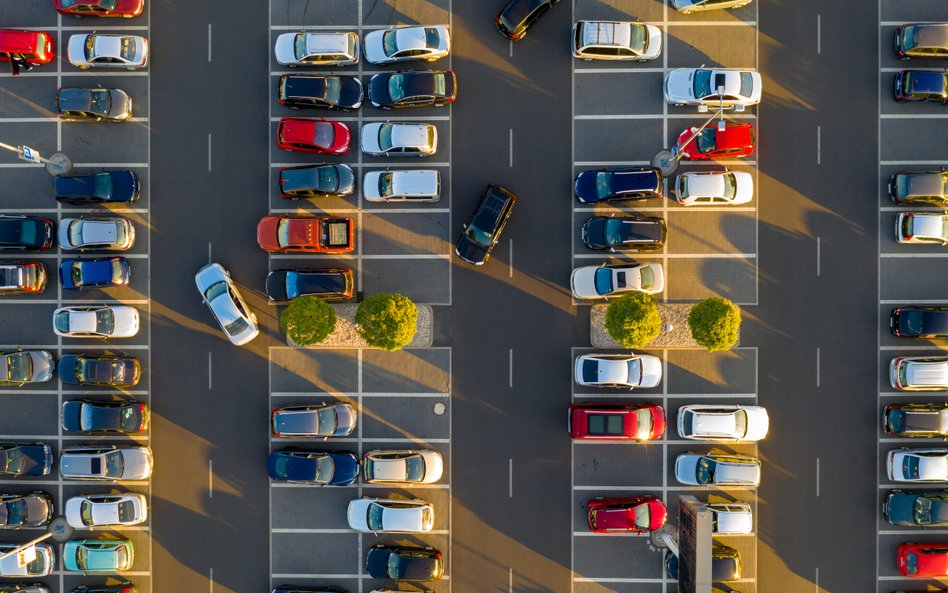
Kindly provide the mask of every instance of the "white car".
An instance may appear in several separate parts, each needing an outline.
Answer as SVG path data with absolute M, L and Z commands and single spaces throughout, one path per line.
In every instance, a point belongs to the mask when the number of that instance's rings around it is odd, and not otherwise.
M 640 62 L 646 62 L 660 57 L 662 49 L 662 31 L 654 25 L 628 21 L 579 21 L 573 27 L 571 37 L 571 49 L 574 57 L 586 60 L 634 60 Z
M 935 391 L 948 390 L 948 357 L 907 357 L 902 356 L 891 359 L 889 369 L 889 376 L 891 387 L 901 391 Z
M 571 275 L 570 283 L 573 296 L 582 300 L 600 299 L 635 291 L 651 294 L 661 293 L 664 289 L 664 276 L 662 264 L 633 264 L 602 264 L 598 266 L 585 266 L 574 269 Z
M 715 486 L 719 487 L 740 486 L 758 486 L 760 482 L 761 468 L 759 459 L 747 455 L 710 453 L 702 454 L 690 452 L 679 455 L 676 459 L 674 471 L 676 480 L 681 484 L 695 486 Z
M 141 494 L 95 494 L 74 496 L 68 499 L 65 506 L 65 516 L 69 525 L 77 529 L 90 529 L 98 527 L 127 526 L 141 524 L 147 520 L 147 505 L 145 496 Z
M 361 132 L 361 149 L 366 155 L 381 156 L 430 156 L 436 153 L 437 147 L 437 130 L 435 125 L 404 122 L 395 123 L 387 122 L 371 122 L 363 125 Z
M 135 233 L 133 225 L 128 219 L 121 217 L 109 217 L 107 218 L 65 218 L 59 223 L 58 232 L 60 247 L 65 250 L 74 250 L 93 249 L 123 251 L 130 249 L 134 245 Z
M 347 512 L 347 517 L 350 528 L 362 532 L 380 533 L 385 532 L 408 533 L 426 533 L 432 530 L 434 523 L 434 511 L 431 503 L 421 500 L 402 500 L 367 498 L 361 498 L 350 501 Z
M 68 43 L 68 58 L 70 63 L 78 68 L 85 69 L 93 67 L 110 68 L 125 68 L 131 70 L 146 68 L 148 56 L 148 42 L 143 37 L 130 35 L 112 34 L 77 34 L 71 36 Z
M 671 0 L 672 5 L 680 14 L 690 14 L 694 12 L 721 9 L 737 9 L 749 4 L 752 0 Z
M 0 577 L 42 577 L 50 575 L 55 567 L 55 556 L 52 546 L 46 543 L 35 544 L 36 555 L 34 560 L 24 565 L 20 565 L 16 555 L 9 555 L 0 560 Z M 8 553 L 18 548 L 21 544 L 0 544 L 0 554 Z
M 758 441 L 766 437 L 769 427 L 769 417 L 766 409 L 760 406 L 719 405 L 709 404 L 693 404 L 683 406 L 678 410 L 677 421 L 678 434 L 682 438 L 696 440 L 707 440 L 721 442 L 751 442 Z
M 373 450 L 365 453 L 363 462 L 364 480 L 367 483 L 412 484 L 431 483 L 437 483 L 442 477 L 444 465 L 441 454 L 432 450 Z
M 138 311 L 131 306 L 117 305 L 100 305 L 98 306 L 82 306 L 64 307 L 56 309 L 53 314 L 53 329 L 57 336 L 83 338 L 125 338 L 134 336 L 139 332 L 140 320 Z
M 435 61 L 448 56 L 450 49 L 450 38 L 448 27 L 443 24 L 433 26 L 403 26 L 369 32 L 364 39 L 364 54 L 367 61 L 373 64 L 387 64 L 415 60 Z
M 153 456 L 150 447 L 130 445 L 89 445 L 62 448 L 59 466 L 61 475 L 64 479 L 117 481 L 118 480 L 143 480 L 151 476 L 153 465 Z
M 691 171 L 682 173 L 677 177 L 675 187 L 675 199 L 684 206 L 704 206 L 741 205 L 752 201 L 754 191 L 753 178 L 751 174 L 746 172 L 725 171 Z
M 703 506 L 712 511 L 712 533 L 719 535 L 736 535 L 751 534 L 753 527 L 753 519 L 751 507 L 746 503 L 730 503 L 710 503 Z
M 761 75 L 757 71 L 734 69 L 714 69 L 698 68 L 696 69 L 674 69 L 666 75 L 664 86 L 665 99 L 668 104 L 679 106 L 693 105 L 699 107 L 699 112 L 706 112 L 710 109 L 725 108 L 740 112 L 760 102 L 762 89 Z
M 242 298 L 228 272 L 220 265 L 216 263 L 211 263 L 202 267 L 195 276 L 196 286 L 204 302 L 208 307 L 230 341 L 235 345 L 243 345 L 254 339 L 259 333 L 256 316 Z
M 401 201 L 417 202 L 422 201 L 437 201 L 440 196 L 441 181 L 440 172 L 436 170 L 408 170 L 400 169 L 393 171 L 370 171 L 365 173 L 362 188 L 364 198 L 370 202 Z
M 354 65 L 358 63 L 360 54 L 359 49 L 359 39 L 357 34 L 353 32 L 302 32 L 280 34 L 276 40 L 274 50 L 276 59 L 279 64 L 292 67 L 301 66 L 335 65 L 339 66 Z
M 643 388 L 651 388 L 659 385 L 662 377 L 662 362 L 658 357 L 646 354 L 584 354 L 577 357 L 574 368 L 574 376 L 576 383 L 583 386 Z
M 943 483 L 948 482 L 948 448 L 932 448 L 918 449 L 902 448 L 888 452 L 886 465 L 888 478 L 893 481 L 899 482 L 932 483 Z
M 896 239 L 898 243 L 917 244 L 929 244 L 948 245 L 948 214 L 940 213 L 916 212 L 898 213 L 895 226 Z

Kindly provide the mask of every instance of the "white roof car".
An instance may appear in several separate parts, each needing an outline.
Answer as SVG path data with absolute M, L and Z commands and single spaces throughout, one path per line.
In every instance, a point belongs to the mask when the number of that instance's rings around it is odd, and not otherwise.
M 686 439 L 715 441 L 720 442 L 750 442 L 762 440 L 767 434 L 769 427 L 769 417 L 765 408 L 757 406 L 722 405 L 704 404 L 684 405 L 678 410 L 677 425 L 679 436 Z
M 890 480 L 898 482 L 936 482 L 943 483 L 948 482 L 948 448 L 936 448 L 918 449 L 902 448 L 890 451 L 887 456 L 887 475 Z
M 361 147 L 364 154 L 378 156 L 430 156 L 436 153 L 437 147 L 437 130 L 434 125 L 417 123 L 401 122 L 397 123 L 385 122 L 371 122 L 363 125 L 361 132 Z
M 712 512 L 712 533 L 720 535 L 728 535 L 751 534 L 753 527 L 753 519 L 751 507 L 746 503 L 713 503 L 704 505 Z
M 125 251 L 133 246 L 135 239 L 135 232 L 131 222 L 127 219 L 122 217 L 108 217 L 106 218 L 64 218 L 59 224 L 57 235 L 59 239 L 60 247 L 67 250 L 94 249 Z
M 645 62 L 656 59 L 661 55 L 662 45 L 661 29 L 653 25 L 627 21 L 578 21 L 573 28 L 571 38 L 571 48 L 574 57 L 590 60 L 635 60 L 639 62 Z
M 254 339 L 259 333 L 256 316 L 243 300 L 229 274 L 220 264 L 210 263 L 201 268 L 195 276 L 196 285 L 203 300 L 208 307 L 230 341 L 235 345 L 243 345 Z
M 147 507 L 145 495 L 140 494 L 96 494 L 74 496 L 68 499 L 65 506 L 65 516 L 69 525 L 77 529 L 89 529 L 97 527 L 126 526 L 140 524 L 147 520 Z
M 363 187 L 363 194 L 366 200 L 375 202 L 392 201 L 437 201 L 440 197 L 440 187 L 441 183 L 440 172 L 436 170 L 397 170 L 393 171 L 371 171 L 364 174 Z
M 699 206 L 706 205 L 713 206 L 746 204 L 752 201 L 754 191 L 753 178 L 751 174 L 746 172 L 725 171 L 691 171 L 682 173 L 676 178 L 675 193 L 675 199 L 680 203 L 686 206 Z
M 895 226 L 896 239 L 898 243 L 933 244 L 948 245 L 948 214 L 924 212 L 907 212 L 898 214 Z
M 88 446 L 66 447 L 62 449 L 59 466 L 61 476 L 66 479 L 105 480 L 111 481 L 122 480 L 139 480 L 146 479 L 152 474 L 153 458 L 150 448 L 144 446 L 122 445 L 103 445 L 101 446 Z
M 699 106 L 699 112 L 704 112 L 721 107 L 742 111 L 748 106 L 756 105 L 760 102 L 762 89 L 761 75 L 757 71 L 734 69 L 708 69 L 704 68 L 690 69 L 674 69 L 666 75 L 664 86 L 665 101 L 669 104 L 679 106 L 692 105 Z M 718 96 L 720 87 L 722 94 Z
M 39 383 L 48 381 L 52 378 L 56 365 L 54 358 L 50 352 L 43 350 L 18 350 L 13 352 L 0 353 L 0 385 L 13 385 L 20 386 L 30 383 Z
M 68 44 L 68 58 L 70 63 L 82 69 L 94 67 L 109 68 L 125 68 L 131 70 L 143 68 L 147 65 L 148 51 L 148 42 L 143 37 L 130 35 L 114 34 L 75 34 L 70 37 Z
M 138 333 L 140 321 L 138 311 L 131 306 L 117 305 L 101 305 L 99 306 L 86 306 L 64 307 L 56 309 L 53 314 L 53 329 L 58 336 L 68 337 L 99 338 L 120 338 L 133 337 Z
M 362 532 L 371 532 L 426 533 L 432 530 L 434 523 L 434 512 L 432 503 L 421 500 L 402 500 L 367 498 L 361 498 L 350 501 L 347 512 L 347 517 L 350 528 Z
M 23 566 L 19 565 L 16 555 L 10 555 L 0 560 L 0 577 L 41 577 L 50 575 L 54 569 L 55 561 L 55 555 L 51 545 L 46 543 L 40 543 L 35 545 L 36 556 L 34 560 Z M 0 554 L 11 552 L 21 544 L 0 544 Z
M 671 0 L 671 4 L 676 10 L 682 14 L 689 14 L 694 12 L 721 9 L 736 9 L 749 4 L 752 0 Z
M 274 50 L 276 59 L 279 64 L 293 67 L 300 66 L 334 65 L 339 66 L 353 65 L 358 63 L 360 54 L 358 34 L 352 32 L 321 32 L 317 33 L 301 31 L 301 32 L 280 34 L 276 40 Z
M 889 376 L 891 386 L 897 390 L 912 391 L 931 391 L 948 390 L 948 357 L 897 357 L 890 360 Z
M 448 27 L 443 24 L 433 26 L 403 26 L 369 32 L 364 39 L 364 54 L 367 61 L 374 64 L 385 64 L 415 60 L 435 61 L 447 56 L 450 50 L 450 39 Z
M 573 270 L 570 283 L 573 296 L 579 299 L 600 299 L 629 292 L 636 291 L 651 294 L 661 293 L 664 289 L 664 277 L 662 264 L 612 264 L 608 265 L 604 263 L 598 266 L 586 266 L 577 268 Z
M 432 450 L 373 450 L 365 453 L 363 462 L 364 480 L 368 483 L 435 483 L 441 479 L 443 472 L 443 459 L 440 453 Z
M 660 383 L 662 376 L 662 362 L 658 357 L 646 354 L 583 354 L 576 358 L 574 369 L 574 376 L 576 383 L 583 386 L 649 388 L 656 387 Z
M 745 455 L 708 453 L 702 454 L 688 452 L 677 457 L 675 464 L 675 477 L 678 482 L 685 485 L 726 487 L 731 486 L 759 486 L 761 470 L 759 459 Z

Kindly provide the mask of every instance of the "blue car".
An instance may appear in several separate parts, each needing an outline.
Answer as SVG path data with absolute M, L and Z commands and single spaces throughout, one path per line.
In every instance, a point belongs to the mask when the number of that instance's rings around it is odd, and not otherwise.
M 81 204 L 100 203 L 129 203 L 138 200 L 140 196 L 141 186 L 136 174 L 130 170 L 114 170 L 116 171 L 56 176 L 55 181 L 55 193 L 57 201 L 67 203 Z
M 300 483 L 317 485 L 344 486 L 354 483 L 360 472 L 359 458 L 353 453 L 347 451 L 335 452 L 304 450 L 293 448 L 286 448 L 272 453 L 268 459 L 268 475 L 275 481 Z
M 130 277 L 130 265 L 125 257 L 112 257 L 110 258 L 64 260 L 60 266 L 59 271 L 60 281 L 64 289 L 76 289 L 90 287 L 101 287 L 124 286 L 128 284 Z

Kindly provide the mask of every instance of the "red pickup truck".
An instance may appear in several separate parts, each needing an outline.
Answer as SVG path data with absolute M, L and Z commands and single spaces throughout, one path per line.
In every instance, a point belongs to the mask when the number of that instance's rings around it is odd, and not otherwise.
M 347 217 L 309 216 L 265 216 L 257 225 L 257 242 L 264 251 L 274 253 L 350 253 L 355 249 L 354 228 L 354 219 Z

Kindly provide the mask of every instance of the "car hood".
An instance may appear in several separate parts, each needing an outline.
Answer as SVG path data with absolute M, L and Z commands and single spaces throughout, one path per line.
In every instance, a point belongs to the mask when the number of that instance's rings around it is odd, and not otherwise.
M 914 506 L 919 494 L 915 493 L 891 492 L 885 500 L 886 514 L 888 521 L 894 524 L 911 525 L 915 525 Z
M 132 101 L 129 95 L 123 91 L 118 89 L 109 89 L 109 93 L 111 98 L 111 109 L 109 113 L 109 117 L 120 118 L 124 118 L 131 117 Z
M 85 46 L 87 35 L 81 34 L 75 34 L 70 36 L 68 43 L 68 56 L 71 61 L 79 61 L 84 62 L 86 61 Z
M 62 381 L 66 383 L 75 384 L 77 383 L 76 367 L 78 359 L 78 356 L 73 354 L 65 354 L 60 357 L 59 364 L 59 376 Z
M 661 359 L 651 355 L 641 355 L 640 359 L 642 376 L 639 387 L 656 387 L 661 381 L 663 371 Z
M 575 269 L 572 273 L 571 278 L 571 285 L 573 293 L 580 298 L 601 298 L 595 288 L 595 275 L 600 266 L 588 266 Z
M 463 232 L 458 240 L 456 247 L 456 252 L 459 257 L 468 262 L 476 265 L 480 265 L 484 263 L 489 249 L 472 240 Z
M 379 141 L 379 132 L 382 126 L 382 124 L 378 122 L 371 122 L 363 125 L 361 133 L 361 147 L 363 152 L 368 153 L 377 153 L 381 152 L 381 147 Z
M 63 401 L 62 412 L 62 423 L 63 429 L 72 432 L 77 432 L 81 431 L 81 416 L 82 402 L 78 400 Z
M 677 69 L 668 73 L 665 80 L 665 94 L 667 99 L 671 101 L 694 101 L 693 84 L 694 69 Z
M 700 456 L 692 454 L 683 454 L 676 457 L 675 468 L 675 474 L 676 478 L 680 483 L 688 485 L 699 485 L 696 478 L 696 469 Z
M 134 172 L 129 170 L 123 170 L 119 171 L 113 171 L 109 173 L 112 181 L 112 199 L 116 201 L 134 201 L 139 197 L 140 189 L 140 184 Z
M 347 510 L 347 519 L 351 528 L 360 531 L 366 532 L 370 531 L 367 520 L 368 510 L 372 502 L 372 500 L 361 498 L 359 499 L 354 499 L 350 501 Z
M 769 430 L 769 416 L 765 408 L 758 406 L 748 406 L 743 409 L 747 416 L 747 432 L 742 440 L 753 441 L 761 440 L 765 438 Z
M 334 470 L 333 477 L 330 483 L 333 485 L 347 485 L 353 483 L 359 476 L 361 466 L 357 457 L 350 453 L 333 453 L 332 457 L 334 465 Z
M 582 228 L 582 236 L 589 247 L 595 249 L 606 249 L 611 246 L 606 242 L 605 234 L 606 222 L 610 219 L 603 217 L 592 217 L 586 220 Z
M 32 382 L 43 382 L 51 379 L 56 366 L 55 362 L 51 354 L 45 351 L 29 351 L 32 364 L 33 372 Z
M 574 180 L 574 194 L 579 201 L 590 203 L 599 201 L 598 195 L 596 189 L 596 179 L 599 171 L 595 170 L 587 170 L 579 173 Z
M 295 49 L 295 40 L 297 33 L 285 33 L 279 35 L 275 43 L 274 50 L 275 57 L 278 63 L 285 64 L 296 62 Z
M 132 480 L 146 479 L 152 474 L 152 455 L 150 450 L 146 447 L 129 447 L 121 449 L 125 468 L 123 479 Z
M 139 315 L 137 310 L 128 306 L 112 306 L 114 317 L 114 330 L 112 335 L 115 337 L 130 337 L 137 333 L 139 326 Z
M 441 455 L 434 451 L 422 451 L 420 453 L 425 463 L 425 476 L 424 483 L 434 483 L 441 479 L 443 472 L 443 459 Z

